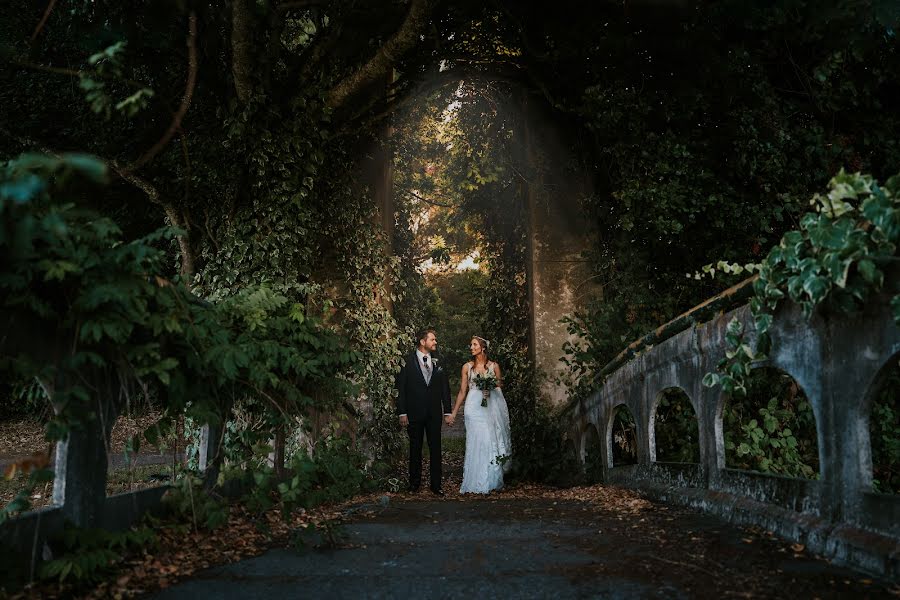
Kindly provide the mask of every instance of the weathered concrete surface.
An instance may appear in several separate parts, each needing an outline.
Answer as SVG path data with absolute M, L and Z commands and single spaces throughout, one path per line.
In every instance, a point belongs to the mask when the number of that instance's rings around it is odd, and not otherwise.
M 576 501 L 555 501 L 549 498 L 511 499 L 500 496 L 496 500 L 446 501 L 406 501 L 377 508 L 372 518 L 358 517 L 344 527 L 346 538 L 338 549 L 273 550 L 259 557 L 208 570 L 152 597 L 158 600 L 189 598 L 566 598 L 570 597 L 627 598 L 809 597 L 830 598 L 855 596 L 888 597 L 890 586 L 794 551 L 783 541 L 730 526 L 715 517 L 684 509 L 642 502 L 637 510 L 598 507 Z
M 590 170 L 573 168 L 578 161 L 566 132 L 551 116 L 543 103 L 529 98 L 524 109 L 526 157 L 529 175 L 525 191 L 528 211 L 528 251 L 526 271 L 531 317 L 531 351 L 536 365 L 543 375 L 542 392 L 557 407 L 567 400 L 567 389 L 553 380 L 566 373 L 567 367 L 561 360 L 564 342 L 575 340 L 561 319 L 575 313 L 602 293 L 593 275 L 593 264 L 581 254 L 595 247 L 598 233 L 592 219 L 586 218 L 581 200 L 593 193 Z

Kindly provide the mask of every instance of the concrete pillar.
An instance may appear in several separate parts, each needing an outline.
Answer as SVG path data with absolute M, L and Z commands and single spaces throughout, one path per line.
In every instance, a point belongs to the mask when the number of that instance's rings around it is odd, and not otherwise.
M 896 351 L 897 327 L 892 318 L 887 297 L 871 303 L 862 310 L 850 315 L 841 315 L 840 319 L 815 319 L 825 350 L 818 374 L 822 398 L 822 415 L 818 427 L 822 474 L 833 518 L 848 521 L 863 522 L 863 495 L 871 488 L 871 452 L 869 442 L 869 411 L 877 375 Z
M 642 374 L 640 382 L 636 382 L 632 388 L 630 402 L 628 408 L 635 421 L 636 460 L 638 464 L 645 465 L 652 463 L 651 457 L 653 452 L 650 447 L 650 409 L 653 402 L 653 391 L 648 387 L 647 382 Z
M 65 439 L 57 443 L 54 470 L 53 503 L 61 506 L 62 511 L 66 518 L 79 527 L 96 527 L 100 522 L 106 497 L 109 437 L 117 415 L 111 402 L 100 402 L 101 409 L 96 417 L 74 427 L 70 430 Z
M 580 255 L 595 244 L 597 234 L 593 222 L 581 210 L 581 199 L 592 191 L 589 173 L 571 171 L 570 165 L 575 157 L 559 132 L 551 126 L 551 115 L 533 105 L 529 107 L 526 100 L 524 135 L 529 176 L 526 188 L 529 229 L 526 274 L 531 310 L 531 342 L 533 360 L 544 376 L 541 392 L 555 405 L 562 405 L 567 400 L 565 387 L 553 381 L 567 370 L 561 360 L 564 342 L 576 340 L 559 320 L 572 314 L 601 292 L 591 275 L 591 265 Z
M 200 443 L 198 461 L 198 468 L 203 473 L 208 483 L 214 485 L 216 479 L 218 475 L 220 454 L 222 450 L 224 429 L 224 424 L 217 424 L 207 423 L 201 427 Z

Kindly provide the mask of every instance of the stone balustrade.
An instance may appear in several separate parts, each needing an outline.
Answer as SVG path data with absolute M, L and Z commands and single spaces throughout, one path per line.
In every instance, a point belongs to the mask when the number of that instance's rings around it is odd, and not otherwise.
M 787 304 L 776 313 L 771 332 L 773 345 L 769 358 L 753 367 L 774 367 L 790 375 L 805 392 L 815 415 L 820 470 L 818 479 L 805 480 L 726 468 L 722 411 L 727 399 L 719 387 L 707 388 L 701 382 L 706 373 L 713 372 L 727 350 L 725 339 L 727 323 L 734 317 L 742 322 L 751 341 L 755 330 L 746 304 L 700 324 L 681 318 L 686 328 L 651 347 L 642 348 L 635 357 L 608 374 L 592 397 L 566 407 L 569 450 L 582 460 L 599 450 L 600 478 L 606 483 L 639 489 L 656 499 L 694 506 L 720 515 L 735 523 L 758 526 L 805 544 L 812 551 L 865 570 L 894 577 L 900 576 L 900 496 L 875 493 L 872 488 L 872 467 L 869 425 L 871 402 L 887 373 L 900 359 L 900 330 L 891 317 L 888 297 L 882 295 L 857 314 L 836 316 L 819 312 L 807 321 L 797 306 Z M 663 392 L 672 388 L 682 389 L 690 400 L 699 426 L 699 464 L 662 463 L 656 460 L 655 426 L 657 405 Z M 637 465 L 614 464 L 612 430 L 616 407 L 625 405 L 636 421 Z

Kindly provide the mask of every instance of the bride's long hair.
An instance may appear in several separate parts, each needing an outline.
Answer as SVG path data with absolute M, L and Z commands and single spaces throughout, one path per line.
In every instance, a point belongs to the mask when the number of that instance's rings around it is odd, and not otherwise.
M 485 339 L 478 336 L 472 336 L 472 340 L 477 341 L 481 350 L 485 360 L 484 364 L 487 365 L 489 359 L 488 352 L 489 346 L 489 342 Z M 477 357 L 473 357 L 471 361 L 474 369 L 476 363 Z

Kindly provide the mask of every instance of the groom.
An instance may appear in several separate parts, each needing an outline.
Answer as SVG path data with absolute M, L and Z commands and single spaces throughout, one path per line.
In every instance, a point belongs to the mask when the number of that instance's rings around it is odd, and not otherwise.
M 435 495 L 444 496 L 441 487 L 441 419 L 450 424 L 451 402 L 449 381 L 443 369 L 436 365 L 431 353 L 437 348 L 437 340 L 433 329 L 426 329 L 419 332 L 417 350 L 406 357 L 404 364 L 396 380 L 398 391 L 397 409 L 401 425 L 406 427 L 410 441 L 409 466 L 409 491 L 417 492 L 421 484 L 423 436 L 427 435 L 430 457 L 430 489 Z

